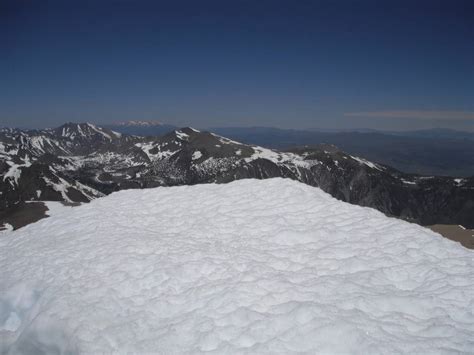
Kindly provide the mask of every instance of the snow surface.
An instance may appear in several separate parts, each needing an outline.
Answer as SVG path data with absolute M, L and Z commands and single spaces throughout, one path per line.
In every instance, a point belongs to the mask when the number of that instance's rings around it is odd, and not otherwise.
M 201 151 L 195 151 L 192 156 L 192 160 L 197 160 L 201 158 L 202 156 L 202 155 Z
M 406 184 L 415 185 L 416 185 L 416 182 L 407 180 L 402 178 L 401 177 L 401 181 Z
M 378 166 L 378 165 L 367 160 L 359 157 L 351 156 L 350 157 L 355 160 L 361 164 L 365 165 L 373 169 L 380 170 L 378 171 L 383 171 L 381 167 Z
M 39 201 L 44 203 L 48 209 L 49 210 L 45 213 L 49 216 L 53 216 L 57 214 L 62 214 L 73 208 L 75 208 L 78 206 L 66 205 L 62 202 L 54 201 Z M 76 203 L 74 204 L 79 204 L 80 206 L 80 203 Z
M 309 159 L 305 159 L 305 155 L 299 155 L 291 153 L 285 153 L 258 146 L 252 146 L 253 153 L 250 157 L 243 159 L 248 163 L 253 161 L 257 159 L 265 159 L 270 161 L 276 164 L 282 164 L 288 163 L 293 164 L 297 167 L 310 168 L 315 165 L 321 164 L 321 162 L 315 159 L 311 160 Z
M 0 224 L 0 234 L 5 233 L 12 231 L 13 231 L 13 227 L 12 225 L 8 223 L 3 223 L 5 224 Z
M 112 140 L 112 137 L 108 134 L 103 131 L 102 128 L 101 128 L 89 123 L 86 123 L 87 126 L 94 131 L 99 134 L 110 140 Z
M 188 140 L 190 136 L 187 134 L 179 130 L 175 130 L 175 133 L 177 137 L 178 138 L 182 140 Z
M 51 353 L 58 352 L 101 353 L 105 352 L 136 353 L 152 352 L 165 353 L 286 353 L 290 352 L 347 353 L 444 353 L 471 352 L 474 347 L 474 279 L 473 252 L 420 226 L 387 217 L 377 211 L 337 201 L 319 189 L 285 179 L 243 180 L 221 185 L 215 184 L 121 191 L 78 207 L 56 210 L 51 217 L 12 232 L 1 233 L 0 243 L 0 353 Z

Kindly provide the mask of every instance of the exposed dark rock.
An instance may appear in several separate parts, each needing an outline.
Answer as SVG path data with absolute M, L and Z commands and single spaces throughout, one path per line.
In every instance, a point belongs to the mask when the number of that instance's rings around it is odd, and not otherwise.
M 281 152 L 244 144 L 207 132 L 200 132 L 191 128 L 175 130 L 161 137 L 140 137 L 124 135 L 86 123 L 80 124 L 69 123 L 56 129 L 37 131 L 0 130 L 0 210 L 5 211 L 24 201 L 51 200 L 73 202 L 84 202 L 123 189 L 217 182 L 224 183 L 238 179 L 251 178 L 264 179 L 274 177 L 286 177 L 320 188 L 341 200 L 356 204 L 375 208 L 386 214 L 422 224 L 462 224 L 469 228 L 474 228 L 474 178 L 427 177 L 403 173 L 391 168 L 349 155 L 332 145 L 304 146 Z

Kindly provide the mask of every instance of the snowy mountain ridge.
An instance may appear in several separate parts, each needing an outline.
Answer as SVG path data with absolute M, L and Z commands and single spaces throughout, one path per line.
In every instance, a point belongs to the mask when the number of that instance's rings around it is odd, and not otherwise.
M 153 126 L 161 126 L 166 125 L 160 121 L 155 121 L 157 120 L 152 121 L 136 120 L 132 120 L 130 121 L 122 121 L 114 123 L 114 125 L 123 126 L 144 126 L 148 127 Z
M 288 179 L 247 180 L 223 184 L 209 184 L 120 191 L 75 208 L 61 207 L 48 218 L 0 237 L 0 286 L 0 353 L 14 354 L 43 353 L 244 353 L 469 353 L 474 347 L 474 273 L 473 252 L 420 226 L 385 216 L 377 211 L 338 201 L 319 189 Z
M 122 189 L 195 184 L 212 182 L 223 183 L 246 178 L 287 177 L 320 188 L 341 200 L 378 209 L 386 214 L 425 224 L 443 223 L 450 224 L 462 224 L 470 228 L 474 227 L 472 216 L 474 212 L 474 178 L 459 179 L 442 177 L 426 177 L 402 173 L 394 169 L 347 154 L 331 145 L 305 146 L 282 152 L 257 146 L 244 144 L 209 132 L 201 132 L 192 128 L 176 129 L 160 137 L 141 137 L 117 133 L 112 130 L 87 123 L 68 123 L 58 128 L 34 131 L 26 131 L 5 129 L 0 131 L 0 211 L 11 209 L 23 201 L 47 200 L 74 202 L 86 202 Z

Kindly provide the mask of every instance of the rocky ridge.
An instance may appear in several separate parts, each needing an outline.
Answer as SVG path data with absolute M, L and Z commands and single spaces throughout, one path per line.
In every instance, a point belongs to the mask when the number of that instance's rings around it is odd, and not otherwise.
M 285 177 L 318 187 L 339 199 L 351 203 L 375 208 L 388 215 L 423 224 L 462 224 L 469 228 L 474 228 L 474 178 L 458 178 L 413 175 L 403 173 L 389 167 L 348 154 L 331 145 L 305 146 L 285 151 L 277 151 L 258 146 L 245 144 L 208 132 L 201 132 L 189 127 L 174 130 L 162 136 L 144 137 L 123 134 L 88 123 L 68 123 L 58 128 L 32 131 L 9 129 L 0 129 L 0 211 L 5 211 L 24 201 L 47 201 L 84 202 L 124 189 L 209 183 L 223 183 L 246 178 L 265 179 L 275 177 Z

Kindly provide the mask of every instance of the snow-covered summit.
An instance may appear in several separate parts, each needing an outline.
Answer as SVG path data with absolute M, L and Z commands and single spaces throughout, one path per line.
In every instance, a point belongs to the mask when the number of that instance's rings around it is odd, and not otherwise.
M 291 352 L 346 353 L 447 353 L 470 352 L 474 347 L 474 278 L 473 252 L 417 225 L 386 217 L 377 211 L 344 203 L 313 187 L 285 179 L 244 180 L 218 185 L 214 184 L 121 191 L 79 207 L 56 211 L 56 215 L 0 237 L 0 326 L 1 352 L 30 353 L 59 351 L 85 353 L 121 352 L 144 353 L 287 353 Z
M 93 137 L 110 141 L 121 137 L 120 133 L 97 126 L 91 123 L 67 123 L 53 130 L 55 134 L 59 136 L 69 138 L 73 140 L 76 139 L 90 139 Z
M 149 127 L 158 126 L 162 126 L 166 124 L 162 122 L 155 120 L 132 120 L 128 121 L 122 121 L 114 123 L 114 125 L 121 126 L 129 126 L 131 127 L 136 126 Z

